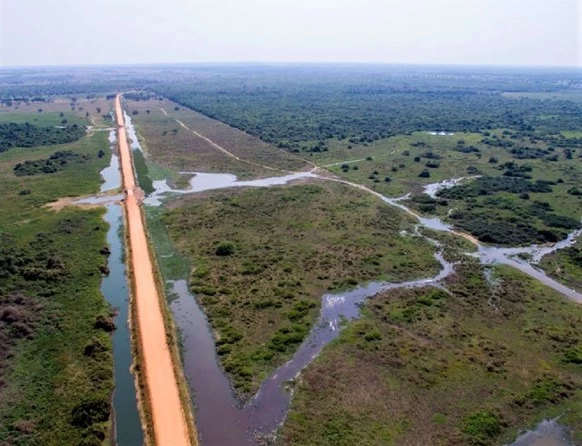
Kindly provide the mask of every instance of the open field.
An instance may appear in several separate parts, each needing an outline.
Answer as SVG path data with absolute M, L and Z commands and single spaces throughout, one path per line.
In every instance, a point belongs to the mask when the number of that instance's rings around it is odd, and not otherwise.
M 83 98 L 78 95 L 72 95 L 68 98 L 52 98 L 47 102 L 16 102 L 9 106 L 5 104 L 0 104 L 0 122 L 27 122 L 38 125 L 61 125 L 63 119 L 67 119 L 67 124 L 92 125 L 98 127 L 108 127 L 112 126 L 112 120 L 103 117 L 113 111 L 112 100 L 107 100 L 103 97 L 97 97 L 90 99 Z M 74 101 L 71 99 L 75 97 Z
M 518 430 L 534 424 L 543 417 L 552 417 L 565 413 L 562 419 L 579 433 L 582 426 L 582 394 L 579 389 L 582 382 L 578 362 L 582 340 L 577 328 L 582 321 L 582 308 L 507 267 L 495 269 L 493 283 L 489 285 L 477 264 L 465 263 L 445 285 L 453 294 L 432 288 L 384 293 L 371 299 L 365 306 L 362 319 L 348 325 L 337 340 L 324 351 L 299 379 L 289 417 L 281 432 L 283 444 L 312 445 L 484 445 L 503 444 L 516 436 Z
M 258 177 L 276 174 L 282 171 L 293 171 L 305 169 L 310 166 L 299 158 L 229 126 L 167 100 L 150 100 L 144 101 L 127 101 L 127 108 L 136 124 L 139 134 L 144 140 L 144 151 L 159 165 L 179 171 L 192 171 L 233 173 L 242 178 Z M 239 157 L 243 162 L 233 158 L 194 133 L 189 128 L 193 130 L 220 146 L 225 148 L 234 156 Z M 182 122 L 187 128 L 175 120 Z
M 427 276 L 436 271 L 438 264 L 432 257 L 433 247 L 419 238 L 398 235 L 401 230 L 411 231 L 412 225 L 408 217 L 383 204 L 374 197 L 338 183 L 317 183 L 278 188 L 223 191 L 175 200 L 169 204 L 170 209 L 161 218 L 178 250 L 190 259 L 194 268 L 190 280 L 190 287 L 198 296 L 216 332 L 222 363 L 233 379 L 235 387 L 244 395 L 254 392 L 267 373 L 290 357 L 312 326 L 319 309 L 322 295 L 327 291 L 349 288 L 361 282 L 379 279 L 398 281 Z
M 463 253 L 471 248 L 440 233 L 447 259 L 465 262 L 456 278 L 447 284 L 453 297 L 427 290 L 392 293 L 372 300 L 365 308 L 363 320 L 348 324 L 339 341 L 324 351 L 298 384 L 294 409 L 281 433 L 284 444 L 494 444 L 510 440 L 518 430 L 565 409 L 571 410 L 563 421 L 579 431 L 581 396 L 575 389 L 581 382 L 576 363 L 580 339 L 569 336 L 580 316 L 579 308 L 510 269 L 496 269 L 497 284 L 487 284 L 478 265 L 468 262 Z M 155 88 L 180 102 L 246 131 L 349 180 L 392 197 L 412 192 L 408 205 L 425 215 L 437 215 L 491 242 L 514 245 L 559 239 L 576 226 L 582 214 L 582 198 L 572 191 L 582 180 L 579 110 L 573 103 L 542 102 L 533 97 L 516 100 L 494 95 L 473 96 L 443 88 L 442 94 L 416 88 L 409 95 L 382 85 L 366 86 L 306 79 L 278 81 L 266 78 L 247 80 L 243 92 L 227 79 L 213 79 L 194 85 Z M 390 236 L 366 221 L 368 211 L 383 205 L 341 185 L 317 183 L 276 189 L 206 193 L 169 201 L 166 210 L 153 210 L 149 220 L 165 255 L 176 256 L 177 261 L 161 260 L 168 278 L 184 276 L 184 255 L 193 267 L 189 283 L 211 322 L 222 364 L 242 398 L 251 394 L 272 369 L 290 357 L 317 315 L 321 296 L 327 289 L 340 289 L 376 277 L 394 280 L 390 266 L 414 258 L 398 278 L 428 275 L 429 267 L 413 267 L 429 260 L 433 247 L 418 245 L 409 250 L 382 252 L 387 243 L 376 244 L 383 257 L 356 259 L 363 236 L 395 237 L 399 230 L 391 224 Z M 520 194 L 513 183 L 504 190 L 489 188 L 474 196 L 460 187 L 433 201 L 422 195 L 422 186 L 449 178 L 485 175 L 476 185 L 502 184 L 508 177 L 530 192 Z M 142 121 L 162 119 L 155 115 L 153 105 L 135 116 L 141 134 L 149 145 Z M 209 169 L 240 174 L 236 161 L 224 159 Z M 483 234 L 480 227 L 465 227 L 468 221 L 482 219 L 493 234 Z M 169 152 L 156 154 L 153 148 L 149 162 L 174 157 Z M 193 113 L 188 127 L 196 129 L 206 124 Z M 188 112 L 182 105 L 164 108 L 169 115 Z M 325 261 L 310 266 L 309 250 Z M 346 242 L 355 255 L 337 254 Z M 454 135 L 431 135 L 429 131 L 452 131 Z M 578 270 L 567 267 L 570 281 Z M 183 127 L 178 127 L 172 138 L 179 138 Z M 156 131 L 170 136 L 172 128 Z M 388 103 L 398 115 L 385 109 Z M 174 246 L 167 244 L 166 230 Z
M 100 292 L 101 270 L 108 260 L 103 250 L 107 225 L 102 221 L 103 211 L 66 208 L 57 213 L 43 206 L 62 197 L 88 194 L 97 191 L 101 180 L 99 172 L 110 161 L 106 134 L 97 132 L 73 143 L 39 148 L 13 148 L 0 154 L 0 191 L 2 206 L 0 217 L 0 262 L 2 266 L 0 281 L 0 442 L 10 445 L 49 444 L 101 444 L 109 434 L 110 400 L 113 387 L 112 354 L 109 333 L 111 326 L 110 310 Z M 15 165 L 26 160 L 45 159 L 57 152 L 71 150 L 82 159 L 81 164 L 69 164 L 56 173 L 17 177 L 13 171 Z M 106 154 L 100 157 L 99 150 Z

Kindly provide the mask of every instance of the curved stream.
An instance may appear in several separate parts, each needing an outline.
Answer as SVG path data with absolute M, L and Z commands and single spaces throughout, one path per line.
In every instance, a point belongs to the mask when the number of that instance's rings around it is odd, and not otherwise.
M 287 383 L 295 379 L 299 374 L 321 351 L 327 344 L 339 336 L 342 321 L 358 319 L 361 304 L 369 297 L 391 289 L 421 287 L 437 283 L 455 271 L 453 265 L 444 260 L 438 252 L 435 256 L 442 266 L 441 272 L 431 278 L 400 283 L 372 282 L 347 292 L 324 295 L 318 322 L 290 360 L 275 370 L 262 384 L 258 392 L 245 407 L 240 407 L 228 380 L 220 366 L 215 351 L 215 345 L 209 324 L 195 297 L 190 294 L 186 280 L 170 281 L 171 293 L 179 297 L 171 303 L 171 309 L 182 336 L 184 371 L 189 381 L 196 408 L 196 418 L 200 439 L 203 445 L 254 445 L 257 437 L 271 435 L 285 419 L 292 395 L 287 388 Z M 224 419 L 229 419 L 229 427 L 225 430 Z

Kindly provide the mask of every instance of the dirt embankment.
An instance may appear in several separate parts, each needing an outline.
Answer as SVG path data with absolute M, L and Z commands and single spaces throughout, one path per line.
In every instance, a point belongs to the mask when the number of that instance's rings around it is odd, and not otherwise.
M 140 207 L 140 194 L 136 185 L 132 166 L 131 153 L 128 145 L 120 99 L 118 95 L 115 102 L 118 126 L 118 136 L 123 182 L 126 195 L 125 203 L 129 236 L 130 258 L 133 276 L 135 310 L 140 346 L 141 359 L 145 384 L 147 391 L 156 445 L 190 446 L 190 435 L 186 415 L 180 396 L 178 383 L 169 347 L 167 343 L 166 329 L 156 283 L 152 260 L 149 252 L 147 238 Z

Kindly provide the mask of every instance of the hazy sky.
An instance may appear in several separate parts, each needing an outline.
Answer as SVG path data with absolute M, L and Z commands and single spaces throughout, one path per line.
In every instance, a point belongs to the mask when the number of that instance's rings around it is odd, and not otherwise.
M 294 61 L 477 64 L 582 66 L 582 0 L 148 0 L 0 0 L 0 66 L 153 63 L 228 61 Z

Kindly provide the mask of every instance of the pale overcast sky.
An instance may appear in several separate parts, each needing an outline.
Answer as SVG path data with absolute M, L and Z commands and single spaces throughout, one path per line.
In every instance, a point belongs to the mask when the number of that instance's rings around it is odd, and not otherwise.
M 391 63 L 535 65 L 582 66 L 582 0 L 0 0 L 0 66 L 159 63 L 179 63 L 225 61 L 385 62 Z

